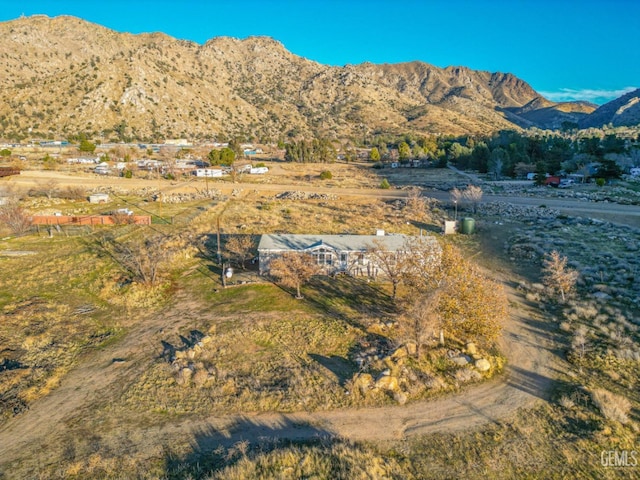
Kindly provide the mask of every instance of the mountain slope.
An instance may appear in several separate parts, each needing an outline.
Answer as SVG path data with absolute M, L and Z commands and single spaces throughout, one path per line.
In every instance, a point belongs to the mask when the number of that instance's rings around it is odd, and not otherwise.
M 116 32 L 74 17 L 33 16 L 0 24 L 0 137 L 17 139 L 28 137 L 58 138 L 83 132 L 106 139 L 132 139 L 158 141 L 168 137 L 182 137 L 193 139 L 241 137 L 267 140 L 316 135 L 337 138 L 385 133 L 486 133 L 494 130 L 534 124 L 514 111 L 540 97 L 527 83 L 510 74 L 476 71 L 463 67 L 440 68 L 420 62 L 386 65 L 361 64 L 342 67 L 326 66 L 289 53 L 278 41 L 264 37 L 251 37 L 244 40 L 222 37 L 212 39 L 203 45 L 176 39 L 160 33 L 134 35 Z
M 616 126 L 628 126 L 640 124 L 640 89 L 637 89 L 599 107 L 591 114 L 583 119 L 580 123 L 580 128 L 599 127 L 610 123 Z
M 551 129 L 557 129 L 561 128 L 564 122 L 577 123 L 591 113 L 596 110 L 597 106 L 588 102 L 580 102 L 582 101 L 555 103 L 549 101 L 542 97 L 538 97 L 533 100 L 522 107 L 509 109 L 510 112 L 540 128 Z

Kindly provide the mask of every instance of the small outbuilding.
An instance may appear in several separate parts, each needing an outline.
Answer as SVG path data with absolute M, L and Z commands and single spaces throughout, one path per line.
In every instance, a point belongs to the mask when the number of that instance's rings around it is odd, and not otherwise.
M 94 193 L 89 196 L 89 202 L 93 204 L 95 204 L 106 203 L 110 201 L 109 195 L 106 193 Z

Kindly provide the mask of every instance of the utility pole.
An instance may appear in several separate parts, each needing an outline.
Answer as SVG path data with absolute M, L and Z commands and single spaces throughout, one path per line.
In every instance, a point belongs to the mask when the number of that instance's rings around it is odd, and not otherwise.
M 217 219 L 217 261 L 219 265 L 222 263 L 221 256 L 221 250 L 220 229 L 220 216 L 218 216 Z M 224 277 L 224 273 L 223 271 L 223 275 Z

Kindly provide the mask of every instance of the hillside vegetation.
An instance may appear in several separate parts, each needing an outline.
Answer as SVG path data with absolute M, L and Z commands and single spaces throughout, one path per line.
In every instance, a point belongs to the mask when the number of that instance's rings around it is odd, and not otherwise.
M 361 138 L 381 132 L 407 132 L 459 134 L 484 132 L 545 123 L 545 119 L 518 116 L 517 109 L 541 98 L 526 82 L 510 74 L 476 71 L 463 67 L 440 68 L 420 62 L 377 65 L 368 63 L 339 67 L 325 66 L 290 53 L 277 41 L 264 37 L 251 37 L 244 40 L 222 37 L 214 38 L 202 45 L 156 33 L 135 35 L 119 33 L 74 17 L 37 16 L 0 23 L 0 65 L 4 73 L 0 77 L 0 138 L 12 139 L 65 137 L 83 132 L 107 140 L 159 141 L 165 138 L 205 139 L 236 136 L 260 140 L 274 140 L 315 135 L 330 138 Z M 584 105 L 563 104 L 563 118 L 575 121 L 584 113 Z

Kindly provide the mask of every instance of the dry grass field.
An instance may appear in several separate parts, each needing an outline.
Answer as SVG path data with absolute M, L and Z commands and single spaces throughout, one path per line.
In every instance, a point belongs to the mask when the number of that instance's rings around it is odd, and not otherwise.
M 150 227 L 123 226 L 0 236 L 0 475 L 9 478 L 492 478 L 619 478 L 638 470 L 607 468 L 601 464 L 601 451 L 637 451 L 638 417 L 638 266 L 634 256 L 638 231 L 608 224 L 577 222 L 563 216 L 549 220 L 477 215 L 478 235 L 449 238 L 509 289 L 512 316 L 499 351 L 484 352 L 494 368 L 480 378 L 445 359 L 450 351 L 464 351 L 465 345 L 451 340 L 444 349 L 434 348 L 420 363 L 410 358 L 404 366 L 428 387 L 402 389 L 408 395 L 406 406 L 385 391 L 361 396 L 352 380 L 358 371 L 357 356 L 372 348 L 380 363 L 372 362 L 374 375 L 389 367 L 381 360 L 395 348 L 394 324 L 397 308 L 389 297 L 390 285 L 345 278 L 313 281 L 303 287 L 304 301 L 295 300 L 291 293 L 257 277 L 252 264 L 223 289 L 215 259 L 215 229 L 219 218 L 223 240 L 232 235 L 257 235 L 263 232 L 368 234 L 379 228 L 396 233 L 437 232 L 447 213 L 432 202 L 422 211 L 399 199 L 382 199 L 364 194 L 378 185 L 383 173 L 350 165 L 304 166 L 281 164 L 277 190 L 253 189 L 248 183 L 232 184 L 220 196 L 159 204 L 140 191 L 146 184 L 118 193 L 113 205 L 144 209 L 157 219 Z M 100 243 L 106 234 L 122 244 L 152 234 L 179 236 L 182 240 L 160 283 L 151 289 L 136 283 Z M 563 305 L 541 284 L 541 258 L 550 249 L 558 249 L 581 274 L 576 294 Z M 98 213 L 105 206 L 90 206 L 86 201 L 38 195 L 24 200 L 29 209 Z M 281 192 L 302 189 L 319 189 L 325 197 L 300 200 L 276 197 Z M 194 186 L 166 183 L 167 194 L 188 191 Z M 425 423 L 408 429 L 418 420 L 402 421 L 414 410 Z M 323 168 L 332 170 L 333 179 L 325 182 L 318 177 Z M 388 177 L 391 183 L 411 182 L 411 177 Z M 362 196 L 342 195 L 343 189 L 363 192 Z M 72 184 L 59 176 L 59 191 Z M 397 439 L 388 435 L 404 422 Z M 273 413 L 294 412 L 285 421 Z M 334 436 L 353 421 L 341 439 Z M 174 218 L 173 224 L 160 222 L 159 218 Z

